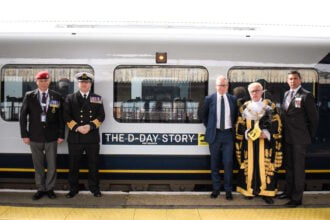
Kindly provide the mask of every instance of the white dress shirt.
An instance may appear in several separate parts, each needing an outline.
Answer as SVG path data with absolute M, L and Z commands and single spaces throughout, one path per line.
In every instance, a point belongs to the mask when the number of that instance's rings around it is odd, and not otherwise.
M 224 129 L 228 129 L 232 128 L 232 125 L 230 111 L 230 106 L 227 95 L 225 94 L 223 94 L 224 101 L 225 105 L 225 125 Z M 220 129 L 220 124 L 221 106 L 221 96 L 218 92 L 217 94 L 217 109 L 216 107 L 217 113 L 217 129 Z
M 40 105 L 42 108 L 42 110 L 44 106 L 43 106 L 44 104 L 42 102 L 42 94 L 45 93 L 46 97 L 46 111 L 47 113 L 49 102 L 49 96 L 48 89 L 44 92 L 42 92 L 39 88 L 38 91 L 39 95 L 38 93 L 38 100 L 39 98 Z
M 295 96 L 297 92 L 301 87 L 301 85 L 299 86 L 295 89 L 291 90 L 291 88 L 286 98 L 285 103 L 285 109 L 287 110 L 292 100 Z M 293 92 L 292 99 L 291 97 L 291 93 Z

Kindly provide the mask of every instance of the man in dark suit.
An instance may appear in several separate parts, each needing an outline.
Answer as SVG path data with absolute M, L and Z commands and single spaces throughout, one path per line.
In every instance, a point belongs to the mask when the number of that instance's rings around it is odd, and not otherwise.
M 237 112 L 236 97 L 227 93 L 228 89 L 228 82 L 225 76 L 219 76 L 216 80 L 216 88 L 217 92 L 205 98 L 202 113 L 202 119 L 206 128 L 205 139 L 209 144 L 211 161 L 211 174 L 213 185 L 213 191 L 210 198 L 217 198 L 220 193 L 220 177 L 219 173 L 221 156 L 222 153 L 222 160 L 224 167 L 224 188 L 226 192 L 226 200 L 232 200 L 232 184 L 233 162 L 234 124 L 235 126 Z
M 284 193 L 278 196 L 278 198 L 283 199 L 287 198 L 291 200 L 286 205 L 290 207 L 295 207 L 301 205 L 302 203 L 305 179 L 305 164 L 306 150 L 309 144 L 311 144 L 311 139 L 315 134 L 317 129 L 318 117 L 317 111 L 313 95 L 308 91 L 301 87 L 301 74 L 297 71 L 293 71 L 288 74 L 288 82 L 290 89 L 289 91 L 285 92 L 283 103 L 283 113 L 284 135 L 285 148 L 286 184 L 286 188 Z
M 36 74 L 36 82 L 38 89 L 26 93 L 22 105 L 20 117 L 20 124 L 21 136 L 25 144 L 30 145 L 35 173 L 35 180 L 38 191 L 33 195 L 33 200 L 38 200 L 46 194 L 49 198 L 54 199 L 56 195 L 53 190 L 56 182 L 56 166 L 57 144 L 62 143 L 64 139 L 64 123 L 62 115 L 62 106 L 63 102 L 60 94 L 52 90 L 48 89 L 50 83 L 49 74 L 47 71 L 42 71 Z M 46 159 L 47 165 L 47 174 L 45 174 L 45 169 L 44 164 Z
M 64 118 L 69 130 L 68 140 L 69 154 L 69 178 L 70 190 L 66 197 L 71 198 L 75 196 L 79 191 L 79 186 L 78 181 L 80 161 L 84 151 L 86 152 L 89 172 L 88 179 L 89 188 L 95 197 L 100 197 L 101 193 L 99 187 L 99 174 L 98 176 L 100 141 L 99 132 L 99 128 L 105 118 L 105 114 L 101 96 L 94 94 L 90 91 L 94 76 L 90 73 L 86 72 L 76 73 L 75 77 L 78 81 L 79 91 L 73 94 L 67 95 L 64 105 Z

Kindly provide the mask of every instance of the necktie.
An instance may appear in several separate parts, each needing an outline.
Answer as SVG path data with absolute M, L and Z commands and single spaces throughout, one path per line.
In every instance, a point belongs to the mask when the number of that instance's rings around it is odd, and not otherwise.
M 86 101 L 87 96 L 85 93 L 83 96 L 83 97 Z
M 290 96 L 290 103 L 292 99 L 294 94 L 294 90 L 292 90 Z
M 287 110 L 289 106 L 294 96 L 293 97 L 294 93 L 294 90 L 290 91 L 290 94 L 288 95 L 286 105 L 287 105 L 286 108 Z
M 42 102 L 43 111 L 46 112 L 46 102 L 47 100 L 46 93 L 43 92 L 42 95 L 41 104 Z
M 220 110 L 221 108 L 220 117 L 220 130 L 224 130 L 225 128 L 225 104 L 223 96 L 221 96 L 221 106 Z

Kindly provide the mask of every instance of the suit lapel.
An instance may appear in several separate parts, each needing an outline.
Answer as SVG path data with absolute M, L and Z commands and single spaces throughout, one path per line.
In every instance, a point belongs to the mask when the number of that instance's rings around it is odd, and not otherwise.
M 293 108 L 294 110 L 294 103 L 296 98 L 301 96 L 301 87 L 295 94 L 293 98 L 291 100 L 287 110 L 288 111 Z M 286 95 L 287 97 L 289 93 L 289 90 Z
M 40 101 L 39 100 L 39 96 L 38 98 L 39 94 L 38 89 L 34 90 L 34 91 L 32 96 L 33 100 L 35 106 L 39 106 L 40 113 L 42 111 L 42 107 Z

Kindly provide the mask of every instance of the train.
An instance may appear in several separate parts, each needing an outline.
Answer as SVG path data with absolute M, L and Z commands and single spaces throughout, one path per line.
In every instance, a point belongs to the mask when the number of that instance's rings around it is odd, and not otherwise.
M 210 184 L 209 148 L 204 139 L 205 128 L 200 117 L 200 110 L 205 96 L 215 92 L 215 78 L 220 75 L 226 75 L 230 84 L 229 92 L 233 93 L 236 87 L 246 87 L 250 82 L 258 81 L 263 84 L 265 91 L 264 95 L 274 101 L 279 110 L 283 99 L 283 94 L 288 88 L 287 81 L 287 73 L 292 70 L 300 70 L 303 80 L 303 86 L 313 93 L 318 109 L 320 122 L 317 134 L 308 150 L 306 162 L 306 189 L 329 190 L 330 184 L 330 37 L 325 34 L 329 32 L 329 27 L 325 26 L 326 31 L 322 32 L 319 27 L 304 26 L 292 27 L 303 31 L 284 32 L 289 28 L 275 25 L 185 24 L 107 23 L 103 24 L 59 22 L 37 22 L 12 24 L 22 27 L 0 32 L 1 103 L 0 136 L 0 187 L 12 187 L 21 188 L 33 182 L 34 171 L 29 147 L 24 144 L 20 136 L 19 117 L 23 97 L 26 92 L 36 88 L 34 77 L 39 70 L 48 70 L 51 76 L 50 87 L 65 96 L 77 90 L 77 81 L 73 78 L 77 72 L 86 71 L 93 73 L 95 78 L 92 88 L 94 92 L 102 96 L 106 114 L 106 118 L 100 129 L 101 140 L 100 163 L 101 185 L 102 189 L 114 189 L 121 186 L 130 190 L 146 190 L 164 186 L 168 186 L 170 190 L 194 190 Z M 58 145 L 58 155 L 57 159 L 59 180 L 64 188 L 68 172 L 68 153 L 67 142 Z M 279 173 L 280 179 L 284 179 L 285 170 L 281 169 Z M 86 175 L 87 170 L 83 167 L 80 171 L 82 176 Z

